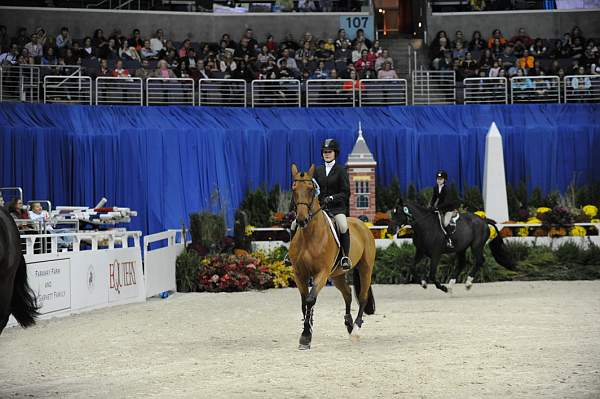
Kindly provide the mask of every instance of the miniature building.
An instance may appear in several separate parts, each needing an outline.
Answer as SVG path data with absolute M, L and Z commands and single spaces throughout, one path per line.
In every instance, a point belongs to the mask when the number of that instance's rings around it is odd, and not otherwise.
M 376 190 L 375 169 L 377 164 L 364 139 L 360 122 L 359 125 L 359 135 L 346 164 L 348 172 L 350 184 L 350 201 L 349 208 L 351 217 L 357 217 L 363 215 L 367 216 L 369 221 L 373 222 L 376 211 L 376 205 L 375 188 Z

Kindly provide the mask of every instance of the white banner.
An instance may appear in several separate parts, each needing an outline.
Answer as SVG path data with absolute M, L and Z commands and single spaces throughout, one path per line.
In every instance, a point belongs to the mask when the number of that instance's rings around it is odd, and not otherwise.
M 69 309 L 71 305 L 70 266 L 70 259 L 58 259 L 49 261 L 31 263 L 27 264 L 28 281 L 32 289 L 36 294 L 41 315 L 56 311 Z

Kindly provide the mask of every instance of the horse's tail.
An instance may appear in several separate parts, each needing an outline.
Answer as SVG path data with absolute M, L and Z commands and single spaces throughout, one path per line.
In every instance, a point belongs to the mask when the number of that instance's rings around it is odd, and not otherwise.
M 513 271 L 516 269 L 516 262 L 512 258 L 509 253 L 506 247 L 498 229 L 494 221 L 490 219 L 486 218 L 487 224 L 491 226 L 495 229 L 496 233 L 496 237 L 489 242 L 490 249 L 493 256 L 497 263 L 506 268 Z
M 39 309 L 34 292 L 31 289 L 27 281 L 27 276 L 26 263 L 24 257 L 20 255 L 19 265 L 15 276 L 13 294 L 11 302 L 11 312 L 19 324 L 24 328 L 30 327 L 35 324 L 35 318 L 39 315 L 38 310 Z
M 371 315 L 375 313 L 376 306 L 375 305 L 375 301 L 372 289 L 372 287 L 369 287 L 368 296 L 367 302 L 364 310 L 367 315 Z M 355 294 L 358 301 L 359 299 L 359 294 L 361 290 L 361 285 L 360 274 L 357 266 L 353 270 L 353 283 L 355 290 Z

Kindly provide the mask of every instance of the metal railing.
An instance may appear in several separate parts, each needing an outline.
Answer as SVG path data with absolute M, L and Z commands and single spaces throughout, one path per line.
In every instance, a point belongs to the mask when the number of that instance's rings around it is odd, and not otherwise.
M 510 79 L 511 85 L 511 103 L 515 104 L 522 103 L 560 103 L 560 79 L 556 76 L 516 76 Z
M 354 106 L 356 97 L 355 88 L 355 81 L 348 79 L 318 79 L 316 80 L 310 80 L 306 81 L 305 89 L 306 97 L 306 107 L 317 106 Z
M 564 103 L 581 102 L 600 102 L 600 75 L 570 75 L 564 77 L 564 83 L 563 87 L 564 93 Z
M 92 105 L 92 79 L 88 76 L 62 76 L 48 75 L 44 77 L 43 89 L 44 95 L 43 94 L 44 103 L 62 103 L 83 104 Z
M 413 105 L 446 104 L 456 104 L 456 94 L 455 71 L 439 71 L 417 70 L 412 72 L 412 101 Z
M 203 105 L 214 106 L 229 106 L 246 107 L 247 90 L 247 86 L 245 81 L 241 79 L 200 79 L 199 84 L 199 96 L 198 103 L 201 107 Z
M 117 77 L 97 77 L 96 82 L 95 105 L 109 104 L 138 105 L 143 105 L 143 97 L 142 80 L 139 78 L 127 77 L 129 78 Z
M 399 105 L 407 105 L 408 101 L 407 88 L 407 81 L 404 79 L 365 79 L 360 81 L 359 99 L 358 104 L 360 106 L 376 106 Z
M 506 104 L 508 103 L 508 90 L 507 79 L 503 77 L 483 77 L 479 78 L 467 78 L 463 80 L 464 88 L 464 104 L 489 104 L 493 103 Z
M 161 78 L 147 78 L 145 82 L 146 86 L 146 105 L 195 105 L 194 96 L 195 98 L 195 87 L 194 80 L 190 78 L 171 78 L 167 79 Z
M 298 80 L 286 79 L 281 80 L 254 80 L 251 84 L 252 98 L 251 103 L 252 107 L 271 107 L 275 106 L 280 107 L 284 106 L 291 107 L 301 107 L 301 98 L 300 83 Z
M 39 102 L 40 78 L 40 68 L 34 65 L 3 65 L 0 69 L 0 101 Z

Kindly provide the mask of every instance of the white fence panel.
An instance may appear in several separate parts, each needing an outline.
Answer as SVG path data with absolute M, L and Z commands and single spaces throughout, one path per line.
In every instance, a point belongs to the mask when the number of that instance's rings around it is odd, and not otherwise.
M 467 104 L 508 104 L 508 98 L 507 79 L 503 77 L 482 77 L 480 78 L 467 78 L 463 80 L 464 88 L 464 103 Z
M 522 103 L 560 103 L 560 79 L 556 76 L 516 76 L 511 79 L 511 101 L 513 104 Z
M 143 105 L 143 87 L 141 78 L 126 77 L 97 77 L 96 82 L 95 105 L 109 104 L 118 105 L 116 104 L 129 105 Z
M 580 102 L 600 102 L 600 75 L 572 75 L 564 77 L 564 99 L 565 103 Z
M 455 71 L 439 71 L 417 70 L 412 72 L 412 93 L 413 105 L 446 104 L 456 104 L 456 92 Z
M 246 81 L 239 79 L 201 79 L 199 82 L 199 99 L 198 104 L 201 106 L 231 106 L 246 107 L 247 85 Z
M 194 105 L 195 87 L 194 80 L 190 78 L 170 78 L 166 79 L 162 78 L 146 78 L 146 105 Z
M 359 97 L 359 106 L 367 106 L 371 105 L 376 106 L 399 105 L 407 105 L 408 100 L 407 89 L 407 81 L 404 79 L 365 79 L 360 80 L 358 93 Z
M 252 92 L 252 107 L 301 107 L 301 100 L 300 81 L 291 79 L 281 79 L 279 80 L 255 80 L 251 82 Z
M 347 79 L 315 79 L 306 81 L 306 103 L 307 107 L 316 106 L 354 106 L 356 97 L 355 88 L 355 81 Z
M 0 102 L 14 101 L 17 102 L 39 102 L 40 94 L 40 68 L 34 65 L 3 65 L 0 69 Z
M 166 291 L 176 291 L 176 258 L 184 251 L 184 245 L 183 234 L 177 230 L 170 230 L 163 232 L 145 236 L 143 240 L 144 242 L 144 269 L 146 292 L 146 297 L 154 296 Z M 150 249 L 150 244 L 167 240 L 167 245 L 157 249 Z
M 44 103 L 62 103 L 83 104 L 92 105 L 92 82 L 90 77 L 86 76 L 62 76 L 48 75 L 44 77 Z

